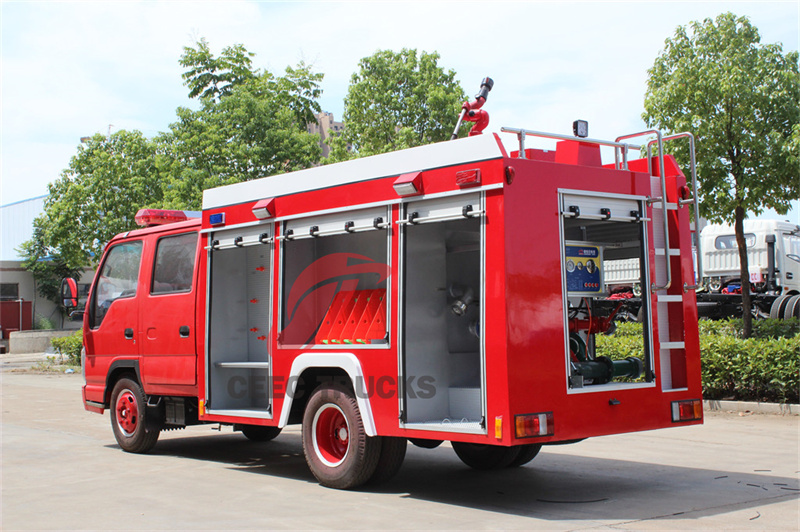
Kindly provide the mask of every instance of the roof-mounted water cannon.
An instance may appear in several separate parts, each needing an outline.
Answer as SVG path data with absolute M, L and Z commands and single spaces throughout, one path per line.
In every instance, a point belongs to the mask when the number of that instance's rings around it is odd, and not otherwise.
M 460 127 L 463 121 L 475 122 L 475 124 L 469 132 L 469 136 L 479 135 L 488 126 L 489 120 L 489 116 L 487 112 L 481 109 L 493 87 L 494 83 L 491 78 L 487 77 L 482 80 L 480 87 L 480 91 L 472 102 L 465 102 L 462 106 L 462 110 L 451 138 L 452 141 L 457 138 Z

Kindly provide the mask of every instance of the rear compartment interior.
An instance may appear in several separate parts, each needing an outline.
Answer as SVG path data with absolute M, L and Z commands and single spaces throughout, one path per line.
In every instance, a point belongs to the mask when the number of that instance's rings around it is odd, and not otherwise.
M 405 233 L 403 321 L 404 327 L 403 361 L 406 380 L 406 424 L 480 424 L 482 415 L 481 372 L 481 346 L 480 335 L 482 286 L 481 265 L 481 219 L 463 219 L 406 226 Z
M 271 273 L 270 268 L 270 246 L 261 244 L 244 247 L 234 247 L 213 251 L 210 264 L 212 293 L 210 299 L 209 363 L 210 407 L 216 410 L 252 410 L 267 411 L 270 406 L 269 338 Z
M 587 216 L 574 218 L 564 217 L 562 226 L 564 265 L 562 272 L 566 295 L 567 345 L 568 382 L 571 389 L 587 391 L 635 383 L 651 382 L 654 378 L 652 352 L 649 327 L 642 327 L 641 336 L 633 339 L 630 345 L 639 345 L 632 352 L 614 353 L 610 356 L 601 355 L 598 347 L 606 338 L 614 335 L 620 321 L 639 321 L 645 324 L 649 323 L 647 296 L 649 292 L 644 243 L 644 225 L 641 221 L 617 219 L 598 219 Z M 632 200 L 615 199 L 621 204 L 610 212 L 635 213 L 642 208 Z M 581 209 L 588 212 L 595 203 L 603 204 L 603 198 L 571 198 L 571 202 L 585 202 Z
M 285 241 L 283 249 L 283 282 L 280 344 L 287 346 L 385 344 L 387 335 L 385 316 L 386 303 L 387 233 L 382 230 L 357 232 Z M 357 330 L 358 322 L 368 318 L 372 322 Z M 376 322 L 378 312 L 384 312 L 382 324 Z M 338 321 L 339 328 L 334 331 L 331 327 Z M 351 321 L 351 326 L 345 331 L 345 325 Z

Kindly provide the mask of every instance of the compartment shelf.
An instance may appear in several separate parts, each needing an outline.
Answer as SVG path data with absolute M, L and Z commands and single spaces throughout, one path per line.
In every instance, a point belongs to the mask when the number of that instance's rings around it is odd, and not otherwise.
M 270 365 L 269 362 L 216 362 L 214 367 L 225 368 L 233 368 L 256 369 L 269 369 Z

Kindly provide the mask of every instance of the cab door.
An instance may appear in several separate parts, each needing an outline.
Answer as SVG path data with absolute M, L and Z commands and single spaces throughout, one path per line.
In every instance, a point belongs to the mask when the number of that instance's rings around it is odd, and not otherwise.
M 198 232 L 194 231 L 162 234 L 153 239 L 154 251 L 147 255 L 152 258 L 147 265 L 151 274 L 140 307 L 140 320 L 142 328 L 142 337 L 140 349 L 143 379 L 149 385 L 196 385 L 196 365 L 197 361 L 195 319 L 195 307 L 197 295 L 197 278 L 196 273 Z
M 139 353 L 139 317 L 138 300 L 144 275 L 141 270 L 144 242 L 137 239 L 122 242 L 112 245 L 107 251 L 91 291 L 84 335 L 84 341 L 86 348 L 86 359 L 84 371 L 86 382 L 85 394 L 88 401 L 103 402 L 107 374 L 112 363 L 121 359 L 135 360 Z

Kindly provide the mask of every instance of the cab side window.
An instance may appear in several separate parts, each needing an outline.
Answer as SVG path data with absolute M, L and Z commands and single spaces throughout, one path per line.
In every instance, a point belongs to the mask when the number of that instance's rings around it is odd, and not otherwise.
M 151 294 L 156 295 L 191 291 L 194 271 L 197 241 L 197 232 L 183 234 L 161 238 L 158 242 L 156 253 L 151 290 Z
M 134 297 L 136 292 L 143 245 L 141 241 L 133 241 L 116 245 L 109 250 L 101 271 L 92 297 L 90 327 L 95 328 L 100 326 L 113 301 L 120 298 Z

